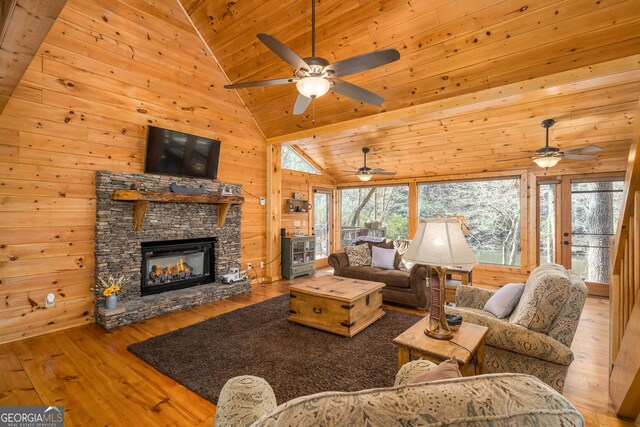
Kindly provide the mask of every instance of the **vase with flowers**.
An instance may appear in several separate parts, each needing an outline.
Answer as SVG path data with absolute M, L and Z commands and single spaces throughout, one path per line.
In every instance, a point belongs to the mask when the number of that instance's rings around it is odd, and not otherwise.
M 117 304 L 117 296 L 124 286 L 128 285 L 131 281 L 125 276 L 116 276 L 110 274 L 99 276 L 97 280 L 97 288 L 106 299 L 105 307 L 110 310 L 116 308 Z

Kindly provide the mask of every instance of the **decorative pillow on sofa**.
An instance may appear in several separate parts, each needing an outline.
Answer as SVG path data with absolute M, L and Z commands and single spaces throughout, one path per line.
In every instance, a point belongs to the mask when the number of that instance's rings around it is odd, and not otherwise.
M 554 320 L 568 299 L 571 291 L 571 283 L 569 273 L 563 266 L 556 264 L 545 264 L 534 269 L 530 274 L 522 296 L 509 321 L 534 331 L 547 334 Z
M 491 313 L 501 319 L 509 316 L 519 302 L 525 287 L 525 283 L 510 283 L 500 288 L 489 300 L 488 300 L 483 309 L 483 310 Z
M 393 240 L 393 247 L 396 249 L 395 268 L 400 270 L 409 271 L 412 267 L 411 263 L 403 260 L 403 256 L 407 251 L 411 242 L 410 240 Z
M 457 360 L 454 356 L 449 359 L 442 362 L 435 368 L 429 370 L 417 376 L 410 381 L 409 384 L 415 384 L 440 380 L 457 378 L 462 377 Z
M 367 266 L 371 265 L 371 252 L 368 244 L 363 244 L 362 245 L 350 246 L 345 247 L 345 251 L 347 255 L 349 261 L 349 265 L 354 266 Z
M 391 270 L 395 269 L 394 260 L 395 262 L 396 250 L 394 249 L 387 249 L 376 246 L 372 246 L 371 265 L 372 267 L 376 267 L 387 270 Z

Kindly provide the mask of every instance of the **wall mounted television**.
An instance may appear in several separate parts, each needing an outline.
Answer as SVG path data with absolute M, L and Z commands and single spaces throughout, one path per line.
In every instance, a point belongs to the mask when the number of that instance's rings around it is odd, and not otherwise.
M 220 149 L 221 141 L 213 139 L 152 126 L 148 126 L 145 163 L 145 173 L 203 178 L 217 179 Z

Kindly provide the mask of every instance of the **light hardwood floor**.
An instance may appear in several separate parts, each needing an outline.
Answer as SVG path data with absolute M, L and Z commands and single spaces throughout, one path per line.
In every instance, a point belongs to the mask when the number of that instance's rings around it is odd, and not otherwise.
M 280 295 L 288 291 L 288 280 L 271 284 L 255 285 L 251 294 L 241 295 L 106 332 L 95 324 L 79 327 L 7 344 L 0 346 L 0 405 L 65 405 L 65 426 L 83 425 L 212 425 L 216 406 L 156 371 L 126 350 L 128 345 L 170 331 L 181 328 L 217 315 Z M 607 378 L 608 330 L 608 300 L 589 297 L 572 347 L 576 356 L 568 375 L 564 395 L 577 406 L 590 426 L 634 425 L 615 418 L 608 396 Z

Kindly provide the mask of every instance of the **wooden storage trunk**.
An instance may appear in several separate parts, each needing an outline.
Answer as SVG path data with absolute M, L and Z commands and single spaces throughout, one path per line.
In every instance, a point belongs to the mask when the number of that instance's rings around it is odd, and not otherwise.
M 315 279 L 311 279 L 300 285 L 296 284 L 290 286 L 290 314 L 288 320 L 305 325 L 349 337 L 353 336 L 383 316 L 382 303 L 382 293 L 383 283 L 331 276 L 325 276 Z

